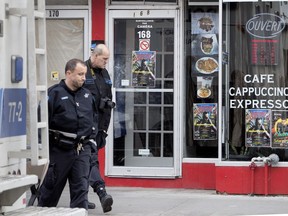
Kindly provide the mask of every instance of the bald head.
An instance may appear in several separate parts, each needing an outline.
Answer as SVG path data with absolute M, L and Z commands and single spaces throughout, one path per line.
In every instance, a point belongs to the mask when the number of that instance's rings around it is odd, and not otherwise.
M 91 66 L 94 68 L 102 68 L 102 69 L 106 67 L 106 65 L 108 62 L 110 54 L 110 52 L 108 48 L 105 44 L 98 44 L 94 49 L 91 54 L 90 61 L 91 59 Z
M 92 53 L 99 55 L 103 55 L 101 54 L 105 53 L 109 55 L 109 51 L 108 47 L 104 44 L 99 44 L 93 49 Z

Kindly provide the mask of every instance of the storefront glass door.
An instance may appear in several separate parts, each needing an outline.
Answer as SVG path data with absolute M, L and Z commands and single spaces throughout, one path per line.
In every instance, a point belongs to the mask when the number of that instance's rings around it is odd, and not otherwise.
M 109 42 L 109 47 L 113 55 L 110 60 L 109 71 L 113 71 L 113 85 L 115 88 L 114 97 L 116 101 L 116 107 L 113 113 L 113 123 L 110 132 L 111 134 L 113 129 L 113 137 L 109 143 L 113 143 L 113 145 L 108 145 L 108 155 L 107 159 L 108 175 L 147 176 L 175 176 L 179 175 L 180 154 L 179 129 L 179 104 L 176 103 L 175 99 L 179 93 L 177 87 L 179 78 L 177 78 L 179 62 L 179 45 L 178 28 L 177 11 L 173 10 L 159 11 L 146 10 L 140 11 L 131 10 L 121 11 L 109 11 Z

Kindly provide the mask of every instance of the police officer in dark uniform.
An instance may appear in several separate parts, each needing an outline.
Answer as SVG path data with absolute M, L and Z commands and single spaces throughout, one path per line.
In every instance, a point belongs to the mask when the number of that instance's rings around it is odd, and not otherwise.
M 108 61 L 110 55 L 109 50 L 106 45 L 102 44 L 98 44 L 93 50 L 89 59 L 85 62 L 87 66 L 87 70 L 86 79 L 84 86 L 90 90 L 95 98 L 98 110 L 98 116 L 99 120 L 98 125 L 98 133 L 96 139 L 97 146 L 97 150 L 92 152 L 92 158 L 90 178 L 90 185 L 99 197 L 103 211 L 104 213 L 112 210 L 113 199 L 111 195 L 107 194 L 105 187 L 105 183 L 101 176 L 99 171 L 98 150 L 104 147 L 106 144 L 107 131 L 110 123 L 111 115 L 111 111 L 115 104 L 112 100 L 112 94 L 111 90 L 112 84 L 109 74 L 105 67 Z M 89 202 L 89 208 L 95 208 L 95 204 Z
M 47 207 L 56 207 L 68 178 L 70 190 L 70 208 L 76 207 L 88 209 L 88 194 L 91 153 L 91 149 L 95 148 L 96 144 L 95 140 L 97 132 L 97 115 L 94 97 L 89 90 L 82 87 L 85 80 L 87 68 L 84 62 L 78 59 L 72 59 L 67 62 L 65 69 L 65 80 L 61 80 L 60 83 L 53 86 L 48 89 L 48 102 L 49 124 L 49 145 L 50 157 L 49 166 L 43 184 L 41 185 L 38 206 Z

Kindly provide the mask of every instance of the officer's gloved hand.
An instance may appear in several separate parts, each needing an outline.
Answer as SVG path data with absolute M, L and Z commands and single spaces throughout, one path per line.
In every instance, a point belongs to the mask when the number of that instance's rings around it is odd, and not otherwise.
M 108 135 L 105 130 L 99 130 L 96 137 L 97 148 L 100 149 L 104 147 L 105 147 L 106 143 L 106 138 Z
M 93 139 L 89 139 L 89 143 L 93 152 L 93 150 L 96 151 L 97 151 L 97 144 L 95 140 Z

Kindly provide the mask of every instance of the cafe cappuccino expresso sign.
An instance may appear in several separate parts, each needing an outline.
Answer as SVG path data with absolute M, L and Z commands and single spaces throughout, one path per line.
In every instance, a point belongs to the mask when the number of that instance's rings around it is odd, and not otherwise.
M 251 35 L 258 38 L 273 38 L 280 34 L 284 29 L 285 27 L 285 22 L 281 17 L 274 14 L 264 13 L 260 13 L 262 14 L 256 14 L 254 17 L 247 21 L 246 26 L 246 31 Z

